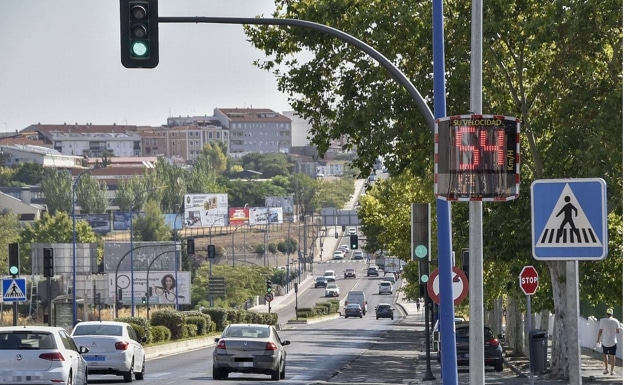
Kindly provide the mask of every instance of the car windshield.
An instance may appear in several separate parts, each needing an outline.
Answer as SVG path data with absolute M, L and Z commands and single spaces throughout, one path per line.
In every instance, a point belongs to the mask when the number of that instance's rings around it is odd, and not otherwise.
M 81 325 L 79 323 L 73 333 L 74 336 L 92 335 L 115 336 L 122 336 L 123 332 L 123 329 L 121 325 Z
M 5 333 L 0 333 L 0 350 L 23 349 L 56 349 L 56 344 L 53 335 L 46 332 L 38 332 L 18 333 L 9 332 Z
M 327 288 L 330 289 L 338 288 L 337 287 L 337 285 L 335 284 L 328 284 Z
M 320 281 L 326 281 L 326 278 L 324 277 L 317 277 L 317 279 L 315 280 Z
M 258 338 L 269 338 L 269 329 L 265 327 L 261 328 L 257 327 L 245 326 L 230 326 L 224 333 L 223 337 L 235 337 Z

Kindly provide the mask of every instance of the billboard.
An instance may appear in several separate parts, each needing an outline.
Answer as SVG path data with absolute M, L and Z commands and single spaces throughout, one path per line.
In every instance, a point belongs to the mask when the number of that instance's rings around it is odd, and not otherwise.
M 230 225 L 241 225 L 249 223 L 249 207 L 240 207 L 238 208 L 229 208 L 229 221 Z
M 196 228 L 218 226 L 223 226 L 227 225 L 228 209 L 228 198 L 227 194 L 185 194 L 184 217 L 184 227 Z
M 149 304 L 176 304 L 176 297 L 179 304 L 191 304 L 190 289 L 191 285 L 190 272 L 186 271 L 177 271 L 177 281 L 175 271 L 149 271 L 149 280 L 148 279 L 147 271 L 133 271 L 135 304 L 141 304 L 142 297 L 146 297 L 151 287 L 152 291 L 152 295 L 149 299 Z M 108 279 L 109 291 L 111 299 L 114 304 L 115 294 L 118 293 L 115 289 L 115 282 L 117 282 L 117 289 L 122 291 L 122 295 L 120 299 L 124 304 L 130 304 L 132 298 L 131 275 L 131 271 L 120 271 L 115 279 L 115 273 L 108 274 Z
M 113 230 L 117 231 L 130 230 L 132 217 L 132 212 L 124 211 L 118 211 L 113 212 Z
M 131 259 L 134 263 L 134 271 L 147 271 L 149 267 L 152 271 L 161 270 L 175 270 L 175 253 L 174 242 L 170 241 L 152 242 L 105 242 L 103 262 L 104 266 L 104 272 L 108 273 L 118 271 L 130 271 L 131 267 Z M 178 242 L 178 250 L 181 250 L 180 242 Z M 178 251 L 178 258 L 180 253 Z
M 249 225 L 263 225 L 272 224 L 283 223 L 283 212 L 281 207 L 253 207 L 249 209 Z
M 95 233 L 103 234 L 107 233 L 111 231 L 110 217 L 108 213 L 101 214 L 76 214 L 75 217 L 76 220 L 83 220 L 87 222 Z

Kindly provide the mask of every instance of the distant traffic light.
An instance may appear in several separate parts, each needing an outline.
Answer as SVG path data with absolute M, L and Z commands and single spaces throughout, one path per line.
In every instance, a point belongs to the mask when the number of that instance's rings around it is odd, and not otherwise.
M 353 251 L 354 250 L 358 249 L 358 236 L 357 234 L 354 234 L 350 235 L 350 247 Z
M 467 275 L 465 276 L 469 278 L 469 249 L 465 248 L 466 249 L 462 249 L 462 270 Z
M 147 300 L 145 296 L 143 296 L 142 299 L 142 304 L 146 304 Z
M 53 277 L 54 275 L 54 249 L 52 248 L 44 248 L 43 251 L 43 276 L 47 278 L 49 277 Z
M 159 59 L 158 28 L 158 0 L 120 0 L 120 15 L 121 59 L 122 65 L 127 68 L 154 68 L 158 65 Z
M 187 240 L 187 253 L 190 254 L 195 254 L 195 246 L 194 239 L 192 238 L 188 239 Z
M 266 291 L 267 293 L 271 293 L 272 291 L 272 283 L 270 279 L 267 279 L 266 282 Z
M 99 305 L 101 302 L 101 293 L 97 292 L 96 294 L 95 292 L 94 301 L 94 305 Z
M 9 263 L 9 274 L 14 277 L 18 275 L 20 271 L 19 245 L 18 243 L 12 243 L 8 245 Z
M 419 280 L 421 285 L 428 283 L 430 272 L 430 254 L 431 233 L 430 229 L 431 215 L 431 211 L 429 202 L 424 204 L 412 204 L 412 243 L 414 254 L 419 263 Z
M 214 259 L 216 256 L 216 250 L 215 245 L 210 244 L 209 246 L 208 244 L 208 248 L 207 257 L 210 259 Z

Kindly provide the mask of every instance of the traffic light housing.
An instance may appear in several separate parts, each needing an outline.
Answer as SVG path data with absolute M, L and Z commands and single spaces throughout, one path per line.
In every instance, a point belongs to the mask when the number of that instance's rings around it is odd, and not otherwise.
M 147 300 L 145 296 L 143 296 L 142 299 L 142 304 L 146 304 Z
M 154 68 L 158 65 L 159 59 L 158 26 L 158 0 L 120 0 L 120 27 L 121 49 L 121 61 L 123 66 L 127 68 Z
M 153 295 L 153 289 L 151 286 L 149 287 L 148 288 L 147 296 L 149 297 L 152 297 Z
M 431 209 L 429 203 L 420 204 L 412 203 L 412 246 L 415 259 L 418 260 L 419 266 L 419 281 L 421 285 L 428 283 L 430 272 L 430 259 L 431 253 L 430 249 L 431 241 L 431 233 L 430 229 L 431 217 Z
M 99 293 L 95 293 L 94 300 L 94 305 L 99 305 L 101 302 L 101 293 L 97 292 Z
M 187 253 L 190 254 L 195 254 L 195 246 L 194 239 L 192 238 L 188 239 L 187 240 Z
M 210 259 L 214 259 L 216 256 L 216 250 L 215 245 L 209 244 L 207 250 L 207 257 Z
M 271 293 L 272 291 L 272 283 L 270 279 L 267 279 L 266 282 L 266 291 L 267 293 Z
M 358 236 L 357 234 L 354 234 L 350 235 L 350 247 L 353 251 L 354 250 L 358 249 L 358 240 L 359 242 Z
M 43 251 L 43 276 L 47 278 L 49 277 L 53 277 L 54 275 L 54 249 L 52 248 L 44 248 Z
M 467 249 L 462 249 L 462 269 L 464 273 L 465 273 L 467 278 L 469 278 L 469 249 L 465 248 Z
M 19 247 L 19 243 L 12 243 L 8 245 L 9 264 L 8 266 L 9 270 L 9 274 L 15 277 L 19 275 L 20 269 Z

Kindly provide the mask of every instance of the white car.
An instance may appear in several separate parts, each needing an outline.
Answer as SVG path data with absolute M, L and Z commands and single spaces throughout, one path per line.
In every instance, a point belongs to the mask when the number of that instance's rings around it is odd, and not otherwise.
M 334 283 L 328 283 L 326 288 L 325 291 L 325 297 L 338 297 L 340 294 L 340 288 Z
M 394 273 L 386 273 L 382 279 L 383 281 L 387 281 L 392 283 L 392 284 L 396 283 L 396 277 Z
M 333 255 L 333 259 L 344 259 L 345 255 L 345 253 L 337 250 L 338 251 L 335 251 Z
M 133 376 L 138 380 L 143 380 L 145 375 L 145 352 L 142 344 L 146 341 L 146 337 L 139 337 L 129 323 L 110 321 L 87 321 L 78 323 L 72 331 L 72 336 L 77 344 L 87 346 L 90 354 L 85 354 L 84 358 L 88 363 L 88 373 L 100 375 L 110 374 L 119 376 L 123 376 L 124 382 L 132 382 Z
M 0 327 L 0 384 L 64 384 L 83 385 L 87 384 L 87 364 L 82 355 L 89 352 L 89 348 L 77 345 L 70 335 L 62 327 L 36 326 L 11 326 L 7 327 Z
M 378 292 L 381 296 L 381 294 L 393 294 L 393 290 L 392 283 L 388 281 L 383 281 L 379 283 L 379 290 Z
M 336 280 L 335 271 L 333 270 L 326 270 L 323 275 L 327 280 L 327 281 L 329 285 L 329 282 L 335 282 Z
M 348 230 L 349 235 L 353 235 L 357 234 L 357 231 L 355 227 L 350 227 Z

